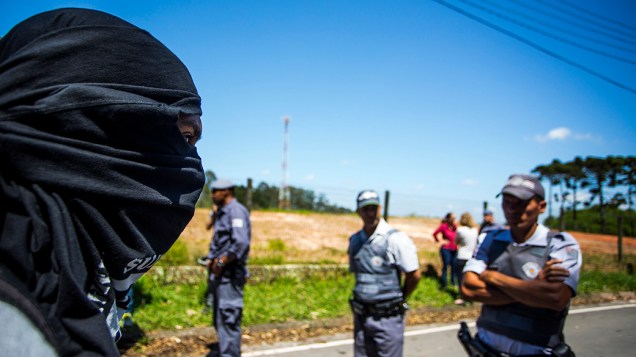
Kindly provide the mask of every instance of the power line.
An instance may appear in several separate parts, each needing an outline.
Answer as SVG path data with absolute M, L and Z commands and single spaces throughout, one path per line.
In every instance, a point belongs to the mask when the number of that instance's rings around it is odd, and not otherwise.
M 593 33 L 597 35 L 601 35 L 623 42 L 633 45 L 636 45 L 636 41 L 628 41 L 603 31 L 586 26 L 562 16 L 558 16 L 552 13 L 530 5 L 521 1 L 515 0 L 511 0 L 519 5 L 537 13 L 541 14 L 556 20 L 572 25 L 577 28 Z M 545 26 L 550 27 L 569 34 L 578 37 L 610 47 L 625 51 L 634 53 L 635 51 L 631 49 L 619 46 L 584 35 L 575 33 L 575 32 L 552 25 L 546 22 L 537 20 L 521 12 L 508 9 L 505 9 L 499 5 L 491 3 L 494 6 L 498 7 L 507 11 L 536 22 Z M 550 3 L 545 5 L 559 11 L 564 11 L 553 7 Z M 571 14 L 570 16 L 577 17 Z
M 443 0 L 432 0 L 448 8 L 474 20 L 497 31 L 507 35 L 521 42 L 538 50 L 555 58 L 590 74 L 596 77 L 634 94 L 636 94 L 636 89 L 630 87 L 606 76 L 587 67 L 566 58 L 535 43 L 512 32 L 491 23 L 477 16 L 447 2 Z
M 587 14 L 595 18 L 599 18 L 613 24 L 618 25 L 624 28 L 628 29 L 632 31 L 636 31 L 636 28 L 625 24 L 615 20 L 608 17 L 602 16 L 604 15 L 594 13 L 582 7 L 576 5 L 568 1 L 559 0 L 564 4 L 579 11 Z M 627 34 L 621 31 L 613 30 L 619 33 L 625 34 L 625 35 L 630 37 L 633 35 Z M 598 26 L 602 26 L 597 21 L 591 20 L 593 22 L 597 23 L 597 27 Z M 583 21 L 590 21 L 589 19 L 585 19 L 579 16 Z M 572 16 L 577 16 L 576 14 Z
M 600 28 L 609 30 L 609 31 L 620 34 L 629 38 L 630 39 L 636 39 L 635 35 L 626 33 L 599 23 L 599 22 L 589 18 L 585 18 L 574 13 L 573 12 L 554 5 L 554 3 L 541 0 L 537 0 L 545 5 L 545 6 L 566 14 L 586 24 L 592 24 Z M 520 5 L 538 12 L 543 13 L 556 19 L 573 25 L 582 29 L 609 37 L 626 43 L 635 44 L 636 42 L 627 40 L 613 35 L 603 31 L 600 32 L 596 29 L 571 21 L 567 18 L 549 14 L 518 0 L 512 0 Z
M 567 39 L 547 31 L 535 27 L 523 22 L 517 20 L 474 2 L 466 0 L 459 0 L 459 1 L 481 10 L 504 20 L 551 38 L 570 45 L 605 57 L 631 64 L 636 64 L 636 61 L 626 58 L 608 53 Z M 632 52 L 634 51 L 628 50 L 626 50 Z M 563 31 L 565 30 L 559 29 Z

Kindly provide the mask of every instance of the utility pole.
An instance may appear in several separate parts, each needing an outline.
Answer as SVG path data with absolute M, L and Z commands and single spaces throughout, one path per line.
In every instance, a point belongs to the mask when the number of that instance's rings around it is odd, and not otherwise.
M 284 141 L 283 152 L 282 175 L 282 180 L 281 185 L 279 190 L 279 194 L 278 209 L 291 209 L 290 198 L 290 193 L 288 185 L 287 187 L 288 169 L 288 128 L 290 120 L 289 116 L 284 116 Z

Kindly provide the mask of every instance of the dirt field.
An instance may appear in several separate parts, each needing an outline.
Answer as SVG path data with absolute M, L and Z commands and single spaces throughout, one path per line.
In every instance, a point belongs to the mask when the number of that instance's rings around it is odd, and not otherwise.
M 261 257 L 272 253 L 268 243 L 276 239 L 284 242 L 286 259 L 294 261 L 309 262 L 317 262 L 327 260 L 343 263 L 347 262 L 346 252 L 349 236 L 361 228 L 361 220 L 355 215 L 341 215 L 310 213 L 306 214 L 256 211 L 251 214 L 252 226 L 252 242 L 251 257 Z M 432 237 L 432 233 L 439 223 L 438 219 L 415 217 L 392 217 L 388 220 L 392 226 L 407 233 L 414 241 L 420 252 L 433 251 L 437 250 Z M 205 224 L 208 218 L 208 210 L 198 209 L 192 221 L 186 228 L 180 239 L 187 244 L 193 256 L 206 255 L 212 231 L 205 231 Z M 571 232 L 578 240 L 584 252 L 609 253 L 617 253 L 617 236 Z M 636 238 L 623 238 L 623 254 L 636 254 Z

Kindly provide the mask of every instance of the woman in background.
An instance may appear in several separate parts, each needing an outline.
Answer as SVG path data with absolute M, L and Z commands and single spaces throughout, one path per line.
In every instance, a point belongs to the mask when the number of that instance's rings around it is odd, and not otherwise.
M 472 256 L 475 250 L 477 242 L 478 232 L 471 214 L 467 212 L 461 215 L 459 222 L 459 227 L 457 228 L 455 240 L 457 247 L 457 254 L 456 269 L 459 286 L 461 286 L 462 276 L 463 275 L 462 271 L 466 263 Z M 461 305 L 465 302 L 461 299 L 455 300 L 455 304 Z
M 434 231 L 433 236 L 436 242 L 441 243 L 440 254 L 443 264 L 441 277 L 440 281 L 442 290 L 447 287 L 447 273 L 449 266 L 451 270 L 451 275 L 450 279 L 451 285 L 456 286 L 458 276 L 456 270 L 457 248 L 455 241 L 457 227 L 455 223 L 455 217 L 453 213 L 449 212 L 442 221 L 439 227 Z

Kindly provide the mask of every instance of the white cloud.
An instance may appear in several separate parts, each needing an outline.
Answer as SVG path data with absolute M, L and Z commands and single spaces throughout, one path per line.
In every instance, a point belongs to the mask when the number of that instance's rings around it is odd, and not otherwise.
M 416 190 L 420 191 L 424 189 L 425 187 L 425 185 L 423 184 L 416 184 L 415 187 Z
M 271 173 L 269 169 L 262 169 L 261 171 L 261 175 L 264 176 L 270 176 Z
M 550 130 L 547 135 L 547 136 L 549 140 L 564 140 L 572 134 L 571 130 L 568 128 L 564 127 L 560 127 Z
M 344 159 L 340 161 L 340 165 L 343 166 L 348 166 L 352 163 L 349 160 L 345 159 Z
M 538 135 L 536 136 L 536 140 L 540 142 L 544 142 L 552 140 L 564 140 L 572 134 L 570 133 L 572 133 L 570 129 L 565 127 L 559 127 L 549 131 L 547 134 L 542 135 Z
M 540 134 L 535 136 L 536 141 L 543 143 L 549 141 L 564 141 L 570 138 L 581 141 L 584 140 L 589 141 L 593 140 L 592 134 L 588 133 L 575 133 L 570 129 L 566 127 L 558 127 L 553 129 L 549 130 L 547 134 Z
M 305 179 L 308 181 L 313 181 L 315 178 L 315 174 L 311 173 L 305 176 Z
M 467 178 L 462 181 L 462 185 L 469 186 L 477 186 L 479 182 L 473 179 Z

